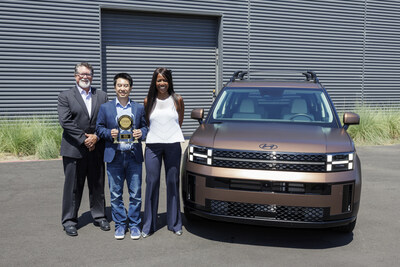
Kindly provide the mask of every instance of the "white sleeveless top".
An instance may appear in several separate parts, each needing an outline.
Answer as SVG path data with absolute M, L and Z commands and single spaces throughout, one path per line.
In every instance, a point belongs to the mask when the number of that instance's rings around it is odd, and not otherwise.
M 168 98 L 164 100 L 156 99 L 155 107 L 151 113 L 149 118 L 150 122 L 149 130 L 146 139 L 146 143 L 150 144 L 155 143 L 167 143 L 184 142 L 184 137 L 181 129 L 179 125 L 179 116 L 174 104 L 173 96 L 169 96 Z

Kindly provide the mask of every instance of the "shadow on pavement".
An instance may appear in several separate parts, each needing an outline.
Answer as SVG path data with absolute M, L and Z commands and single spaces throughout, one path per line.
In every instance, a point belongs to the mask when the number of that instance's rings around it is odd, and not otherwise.
M 78 230 L 90 224 L 93 224 L 94 222 L 90 211 L 85 211 L 87 212 L 82 213 L 78 220 L 77 228 Z M 106 207 L 106 211 L 107 221 L 111 223 L 112 222 L 111 207 Z
M 327 229 L 310 229 L 288 228 L 282 228 L 248 225 L 215 221 L 202 218 L 199 217 L 192 221 L 188 221 L 182 213 L 184 225 L 187 231 L 194 235 L 198 236 L 202 238 L 221 242 L 261 246 L 308 249 L 324 249 L 344 246 L 353 241 L 353 233 L 343 233 Z
M 78 230 L 87 226 L 94 223 L 92 216 L 90 211 L 85 211 L 87 212 L 82 213 L 78 220 L 77 228 Z M 160 230 L 166 226 L 167 224 L 167 216 L 165 212 L 163 213 L 158 213 L 157 216 L 157 227 L 156 231 Z M 112 220 L 111 207 L 106 207 L 106 211 L 107 221 L 111 223 L 112 223 Z M 143 212 L 141 212 L 141 218 L 143 223 Z M 182 216 L 184 216 L 183 213 Z

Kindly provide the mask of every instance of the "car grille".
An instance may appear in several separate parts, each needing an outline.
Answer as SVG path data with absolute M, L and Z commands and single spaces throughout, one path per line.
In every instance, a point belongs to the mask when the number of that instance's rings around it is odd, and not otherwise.
M 214 200 L 207 200 L 208 204 L 212 214 L 226 216 L 244 218 L 267 218 L 270 220 L 289 221 L 296 222 L 322 222 L 330 210 L 328 208 L 312 207 L 279 206 L 275 205 L 252 204 L 248 203 L 231 202 Z
M 213 152 L 213 158 L 212 165 L 218 167 L 249 169 L 269 170 L 288 171 L 318 172 L 326 172 L 326 154 L 305 154 L 289 153 L 267 152 L 238 151 L 222 150 L 215 149 Z
M 331 194 L 331 185 L 326 183 L 311 183 L 289 182 L 274 181 L 254 180 L 232 179 L 227 178 L 211 177 L 206 177 L 206 186 L 210 188 L 224 189 L 244 191 L 261 192 L 293 194 L 304 194 L 323 195 L 327 195 Z

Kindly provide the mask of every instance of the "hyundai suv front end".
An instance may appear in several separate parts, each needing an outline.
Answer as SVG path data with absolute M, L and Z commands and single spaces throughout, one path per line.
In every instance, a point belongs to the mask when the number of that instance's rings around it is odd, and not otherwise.
M 352 140 L 346 131 L 349 124 L 359 124 L 359 115 L 349 112 L 344 114 L 342 126 L 330 97 L 313 72 L 305 72 L 306 79 L 302 81 L 263 81 L 244 79 L 236 80 L 238 74 L 222 89 L 203 122 L 203 109 L 192 110 L 192 118 L 202 122 L 190 139 L 182 167 L 182 194 L 185 214 L 189 219 L 195 215 L 217 220 L 288 227 L 323 228 L 334 227 L 351 233 L 355 225 L 359 206 L 361 190 L 361 165 Z

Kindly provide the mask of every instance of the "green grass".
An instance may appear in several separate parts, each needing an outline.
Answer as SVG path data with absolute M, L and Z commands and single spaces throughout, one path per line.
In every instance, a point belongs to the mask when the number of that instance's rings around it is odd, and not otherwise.
M 17 119 L 11 120 L 4 120 L 0 121 L 0 153 L 13 155 L 18 157 L 31 156 L 41 159 L 50 159 L 59 157 L 59 153 L 62 131 L 61 127 L 57 124 L 53 125 L 49 125 L 49 119 L 45 117 L 39 118 L 32 118 L 28 120 Z
M 17 157 L 32 156 L 39 159 L 47 159 L 58 158 L 59 154 L 62 131 L 61 127 L 57 124 L 49 125 L 49 121 L 54 122 L 54 118 L 41 117 L 27 120 L 18 119 L 10 120 L 0 120 L 0 154 L 10 154 Z M 400 109 L 373 109 L 366 107 L 359 107 L 354 110 L 360 117 L 360 125 L 351 125 L 348 130 L 356 145 L 383 145 L 400 143 Z
M 358 107 L 353 111 L 360 116 L 360 125 L 351 125 L 348 130 L 348 132 L 353 139 L 356 145 L 381 145 L 396 144 L 400 143 L 400 109 L 388 109 L 382 108 L 378 109 L 374 109 L 366 107 Z

